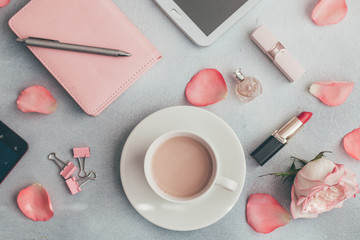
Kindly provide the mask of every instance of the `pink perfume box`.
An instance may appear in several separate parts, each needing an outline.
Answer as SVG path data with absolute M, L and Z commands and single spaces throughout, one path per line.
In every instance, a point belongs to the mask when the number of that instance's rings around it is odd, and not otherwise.
M 250 36 L 255 43 L 273 62 L 283 74 L 287 77 L 289 81 L 293 82 L 302 76 L 305 72 L 305 70 L 300 64 L 289 52 L 275 37 L 265 26 L 261 26 L 253 32 Z

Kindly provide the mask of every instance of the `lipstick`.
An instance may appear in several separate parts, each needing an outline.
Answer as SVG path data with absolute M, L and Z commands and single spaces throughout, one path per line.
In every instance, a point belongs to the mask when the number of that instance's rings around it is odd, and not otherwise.
M 312 117 L 312 112 L 302 112 L 299 116 L 294 117 L 278 130 L 274 131 L 271 136 L 267 139 L 256 149 L 250 154 L 261 166 L 263 165 L 272 157 L 283 147 L 284 147 L 288 140 L 292 137 L 303 128 L 304 124 Z

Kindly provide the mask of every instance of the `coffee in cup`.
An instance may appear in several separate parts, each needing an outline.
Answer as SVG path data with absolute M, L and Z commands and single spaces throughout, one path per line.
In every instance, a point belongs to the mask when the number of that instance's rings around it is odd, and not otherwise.
M 186 131 L 174 131 L 165 134 L 156 139 L 150 146 L 145 157 L 144 167 L 146 179 L 153 190 L 161 197 L 167 200 L 175 202 L 188 202 L 199 198 L 207 193 L 216 183 L 229 190 L 236 191 L 237 183 L 230 179 L 218 176 L 218 159 L 214 150 L 206 140 L 195 133 Z

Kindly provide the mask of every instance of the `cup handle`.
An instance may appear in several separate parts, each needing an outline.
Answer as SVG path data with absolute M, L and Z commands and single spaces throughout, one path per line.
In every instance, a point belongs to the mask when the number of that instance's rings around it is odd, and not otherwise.
M 219 176 L 216 180 L 216 181 L 215 185 L 219 186 L 227 190 L 235 192 L 238 186 L 238 183 L 235 181 L 231 179 L 221 176 Z

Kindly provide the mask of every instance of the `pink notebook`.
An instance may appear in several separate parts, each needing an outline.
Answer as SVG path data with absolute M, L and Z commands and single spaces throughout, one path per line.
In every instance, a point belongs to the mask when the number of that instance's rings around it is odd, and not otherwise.
M 28 47 L 33 53 L 75 100 L 87 114 L 95 116 L 99 114 L 144 73 L 154 65 L 161 57 L 160 53 L 142 34 L 117 7 L 111 0 L 32 0 L 8 21 L 11 28 L 19 38 L 34 37 L 58 40 L 62 42 L 116 49 L 122 50 L 131 53 L 132 57 L 112 57 L 92 54 L 42 48 L 38 47 Z

